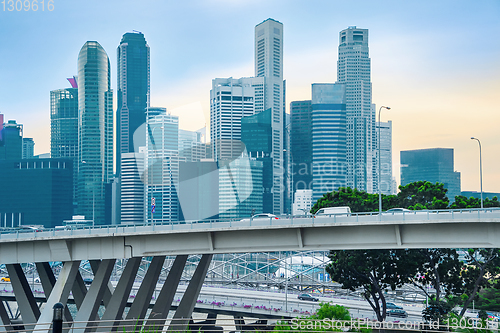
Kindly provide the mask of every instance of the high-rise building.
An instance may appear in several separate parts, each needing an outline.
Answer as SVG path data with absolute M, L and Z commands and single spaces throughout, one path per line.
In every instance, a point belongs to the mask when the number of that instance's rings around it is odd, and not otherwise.
M 20 225 L 41 225 L 48 228 L 52 228 L 58 225 L 62 225 L 63 221 L 71 218 L 73 212 L 72 201 L 72 159 L 23 159 L 19 158 L 0 161 L 0 183 L 2 187 L 0 194 L 0 227 L 16 227 Z
M 380 187 L 381 193 L 388 195 L 390 194 L 394 194 L 393 183 L 392 160 L 392 120 L 387 122 L 376 122 L 376 145 L 377 149 L 376 154 L 377 158 L 376 162 L 377 170 L 374 174 L 374 180 L 375 188 L 378 193 L 378 148 L 380 144 L 380 180 L 381 178 Z M 378 142 L 378 132 L 380 128 L 380 142 Z
M 311 118 L 312 128 L 312 144 L 313 202 L 322 197 L 325 193 L 334 191 L 341 187 L 346 187 L 346 176 L 347 174 L 346 165 L 346 87 L 342 84 L 333 84 L 324 83 L 322 84 L 312 84 L 312 114 Z
M 308 215 L 313 205 L 314 204 L 312 199 L 313 193 L 314 192 L 310 189 L 297 189 L 294 194 L 293 211 L 293 215 Z
M 111 72 L 109 60 L 105 51 L 97 41 L 87 41 L 80 51 L 78 59 L 78 103 L 79 109 L 78 134 L 78 210 L 80 215 L 84 215 L 88 219 L 92 218 L 97 225 L 111 223 L 111 203 L 106 200 L 111 197 L 111 193 L 106 193 L 113 175 L 113 94 L 111 88 Z
M 179 220 L 179 202 L 176 188 L 179 182 L 179 158 L 178 154 L 179 126 L 179 121 L 177 116 L 171 115 L 166 113 L 166 108 L 164 113 L 152 116 L 148 116 L 147 121 L 146 138 L 146 157 L 144 177 L 146 181 L 146 186 L 147 192 L 145 205 L 148 222 L 170 222 Z
M 285 105 L 285 101 L 283 73 L 283 24 L 270 18 L 255 26 L 255 77 L 264 77 L 264 94 L 263 104 L 260 100 L 255 100 L 255 112 L 257 113 L 267 109 L 271 109 L 272 117 L 272 151 L 271 155 L 273 162 L 273 188 L 272 192 L 273 214 L 283 214 L 285 203 L 284 197 L 286 194 L 284 188 L 284 151 Z M 258 92 L 256 89 L 256 97 L 261 97 Z
M 347 135 L 347 186 L 371 193 L 375 191 L 373 183 L 373 166 L 375 146 L 373 142 L 375 126 L 375 110 L 372 106 L 371 68 L 368 43 L 368 30 L 352 26 L 340 32 L 339 38 L 337 82 L 346 85 Z
M 77 206 L 78 172 L 78 90 L 75 77 L 67 79 L 73 87 L 69 88 L 54 90 L 50 92 L 51 110 L 51 157 L 56 158 L 70 158 L 73 162 L 73 206 Z
M 202 131 L 191 131 L 183 130 L 179 129 L 179 157 L 181 161 L 188 162 L 197 162 L 201 160 L 206 158 L 206 146 L 204 142 L 202 142 L 203 135 Z
M 134 147 L 133 136 L 137 128 L 146 122 L 146 108 L 148 104 L 148 97 L 150 89 L 150 49 L 142 33 L 138 32 L 136 33 L 125 33 L 122 38 L 120 44 L 117 49 L 117 103 L 116 126 L 117 130 L 116 141 L 116 161 L 117 165 L 116 170 L 117 175 L 121 175 L 121 155 L 125 153 L 134 153 Z
M 145 202 L 144 197 L 144 183 L 142 178 L 144 171 L 144 152 L 139 152 L 135 153 L 126 153 L 122 154 L 122 171 L 120 187 L 121 187 L 121 200 L 120 208 L 121 224 L 126 224 L 143 223 L 144 221 Z
M 35 143 L 33 139 L 34 138 L 23 138 L 22 154 L 22 158 L 25 159 L 29 159 L 33 158 L 34 154 L 34 149 Z
M 400 153 L 401 175 L 401 185 L 403 186 L 416 181 L 428 181 L 432 183 L 443 183 L 447 190 L 447 196 L 452 203 L 456 196 L 461 194 L 460 176 L 460 172 L 454 171 L 454 150 L 449 148 L 432 148 L 430 149 L 425 149 L 402 151 Z
M 290 127 L 291 159 L 291 174 L 293 175 L 294 191 L 299 190 L 312 190 L 312 183 L 313 179 L 312 170 L 312 107 L 311 100 L 306 100 L 304 101 L 294 101 L 290 103 L 290 107 L 291 123 Z
M 15 120 L 10 120 L 5 123 L 2 123 L 2 128 L 0 132 L 1 141 L 0 146 L 0 160 L 4 160 L 21 159 L 23 151 L 23 124 L 17 124 Z

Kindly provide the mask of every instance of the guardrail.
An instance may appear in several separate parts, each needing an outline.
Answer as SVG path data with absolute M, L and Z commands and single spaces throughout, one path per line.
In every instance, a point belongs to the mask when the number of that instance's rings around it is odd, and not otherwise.
M 402 212 L 381 213 L 375 212 L 322 215 L 318 217 L 301 215 L 297 216 L 281 216 L 278 220 L 272 217 L 268 218 L 233 220 L 200 220 L 167 222 L 147 224 L 108 225 L 88 227 L 78 227 L 67 230 L 54 228 L 37 230 L 19 230 L 0 233 L 0 240 L 34 238 L 57 236 L 76 236 L 107 234 L 120 234 L 142 232 L 150 232 L 174 230 L 186 230 L 242 227 L 265 226 L 310 225 L 320 224 L 347 222 L 407 222 L 430 221 L 469 220 L 500 219 L 500 208 L 488 208 L 484 209 L 429 210 Z

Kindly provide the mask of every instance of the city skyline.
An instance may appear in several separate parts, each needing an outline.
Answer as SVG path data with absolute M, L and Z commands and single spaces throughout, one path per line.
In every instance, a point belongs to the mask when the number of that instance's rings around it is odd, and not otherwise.
M 124 1 L 122 8 L 111 2 L 104 5 L 90 1 L 83 4 L 55 3 L 54 12 L 0 13 L 0 26 L 10 32 L 1 39 L 12 48 L 0 50 L 0 69 L 3 79 L 0 83 L 0 113 L 5 114 L 5 121 L 13 119 L 24 126 L 24 136 L 35 138 L 35 154 L 50 152 L 50 91 L 67 87 L 66 78 L 77 74 L 76 58 L 81 46 L 88 40 L 97 40 L 109 55 L 112 69 L 111 88 L 116 91 L 116 50 L 123 34 L 137 28 L 144 34 L 151 48 L 151 105 L 167 107 L 174 114 L 190 114 L 180 118 L 180 128 L 195 130 L 209 124 L 209 92 L 214 77 L 249 77 L 254 75 L 253 42 L 254 26 L 270 17 L 285 25 L 283 78 L 287 81 L 286 104 L 288 110 L 290 101 L 310 99 L 311 83 L 335 82 L 338 38 L 339 31 L 353 25 L 370 31 L 370 56 L 372 64 L 373 104 L 390 106 L 392 110 L 382 112 L 382 121 L 393 120 L 393 150 L 394 174 L 399 181 L 399 151 L 428 148 L 455 148 L 455 170 L 462 172 L 462 190 L 479 190 L 479 154 L 477 143 L 470 141 L 471 136 L 479 137 L 483 147 L 483 167 L 484 191 L 497 192 L 500 187 L 500 173 L 496 170 L 498 146 L 495 125 L 499 117 L 494 95 L 500 88 L 499 43 L 494 37 L 500 26 L 496 19 L 500 11 L 500 3 L 486 0 L 479 6 L 465 2 L 445 1 L 438 3 L 401 4 L 388 1 L 375 4 L 366 1 L 351 15 L 342 15 L 350 9 L 347 3 L 318 1 L 313 9 L 307 2 L 293 1 L 285 7 L 283 1 L 262 2 L 257 7 L 255 1 L 233 3 L 225 1 L 195 2 L 183 5 L 151 1 L 140 5 L 146 7 L 131 14 L 135 2 Z M 23 98 L 21 92 L 26 84 L 30 84 L 30 98 Z M 155 20 L 165 12 L 169 19 Z M 37 56 L 31 55 L 35 48 Z

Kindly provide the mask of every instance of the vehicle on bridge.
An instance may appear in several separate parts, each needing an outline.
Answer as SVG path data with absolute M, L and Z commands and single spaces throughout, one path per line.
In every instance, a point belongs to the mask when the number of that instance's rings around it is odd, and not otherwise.
M 300 294 L 299 296 L 298 294 L 298 299 L 301 300 L 312 301 L 316 302 L 320 300 L 319 299 L 312 296 L 308 294 Z
M 280 218 L 275 215 L 267 213 L 262 213 L 254 215 L 250 218 L 245 218 L 239 221 L 247 222 L 252 221 L 273 220 L 277 220 Z
M 404 208 L 394 208 L 390 209 L 382 213 L 393 213 L 391 214 L 400 213 L 407 213 L 412 212 L 411 210 Z
M 399 309 L 392 309 L 388 311 L 387 312 L 387 316 L 394 317 L 406 318 L 408 317 L 408 313 L 406 311 Z
M 2 277 L 1 279 L 0 277 L 0 282 L 10 282 L 11 281 L 9 277 Z
M 332 215 L 344 215 L 349 216 L 351 213 L 350 207 L 346 206 L 341 206 L 343 207 L 330 207 L 322 208 L 317 211 L 314 216 L 315 218 L 322 217 L 329 217 Z
M 404 308 L 402 307 L 390 302 L 386 302 L 386 308 L 389 309 L 398 309 L 402 310 Z

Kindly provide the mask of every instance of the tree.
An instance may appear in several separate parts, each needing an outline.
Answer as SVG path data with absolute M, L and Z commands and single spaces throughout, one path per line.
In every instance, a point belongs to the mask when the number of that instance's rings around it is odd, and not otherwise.
M 496 248 L 490 249 L 469 249 L 466 254 L 465 259 L 468 266 L 462 270 L 461 274 L 464 284 L 466 299 L 459 316 L 463 316 L 471 302 L 476 296 L 481 287 L 487 286 L 489 281 L 493 281 L 500 272 L 500 249 Z
M 434 299 L 437 305 L 441 300 L 441 293 L 444 292 L 444 295 L 447 296 L 461 293 L 463 284 L 460 275 L 464 264 L 459 259 L 459 255 L 456 249 L 412 249 L 407 252 L 412 255 L 412 260 L 418 263 L 417 274 L 411 279 L 412 283 L 424 292 L 429 299 Z M 436 290 L 436 295 L 430 295 L 426 286 L 431 286 Z
M 468 198 L 460 195 L 455 197 L 455 202 L 453 202 L 450 206 L 451 209 L 461 209 L 480 208 L 481 206 L 480 198 L 476 198 L 472 197 Z M 485 198 L 483 201 L 483 207 L 486 208 L 496 207 L 500 207 L 500 202 L 499 202 L 497 197 L 496 196 L 492 198 L 494 199 Z
M 490 288 L 485 288 L 480 291 L 477 296 L 477 301 L 474 306 L 478 309 L 494 311 L 500 311 L 500 289 L 496 288 L 488 287 Z
M 364 288 L 364 296 L 376 314 L 379 321 L 383 321 L 386 317 L 386 302 L 384 294 L 384 290 L 388 288 L 394 290 L 399 287 L 408 282 L 410 277 L 415 275 L 416 271 L 416 264 L 406 256 L 406 250 L 331 250 L 329 256 L 331 263 L 327 266 L 326 270 L 330 275 L 333 280 L 341 284 L 343 289 L 347 289 L 354 291 L 358 288 Z
M 404 186 L 399 186 L 400 191 L 397 195 L 398 202 L 401 207 L 413 210 L 430 209 L 446 209 L 449 204 L 449 200 L 446 195 L 447 189 L 444 188 L 444 184 L 438 183 L 433 184 L 427 181 L 419 181 L 411 183 Z
M 317 312 L 310 317 L 313 319 L 318 319 L 322 320 L 323 319 L 346 320 L 350 320 L 351 318 L 348 309 L 344 306 L 337 304 L 334 305 L 329 303 L 324 303 L 320 303 L 320 308 L 316 311 Z

